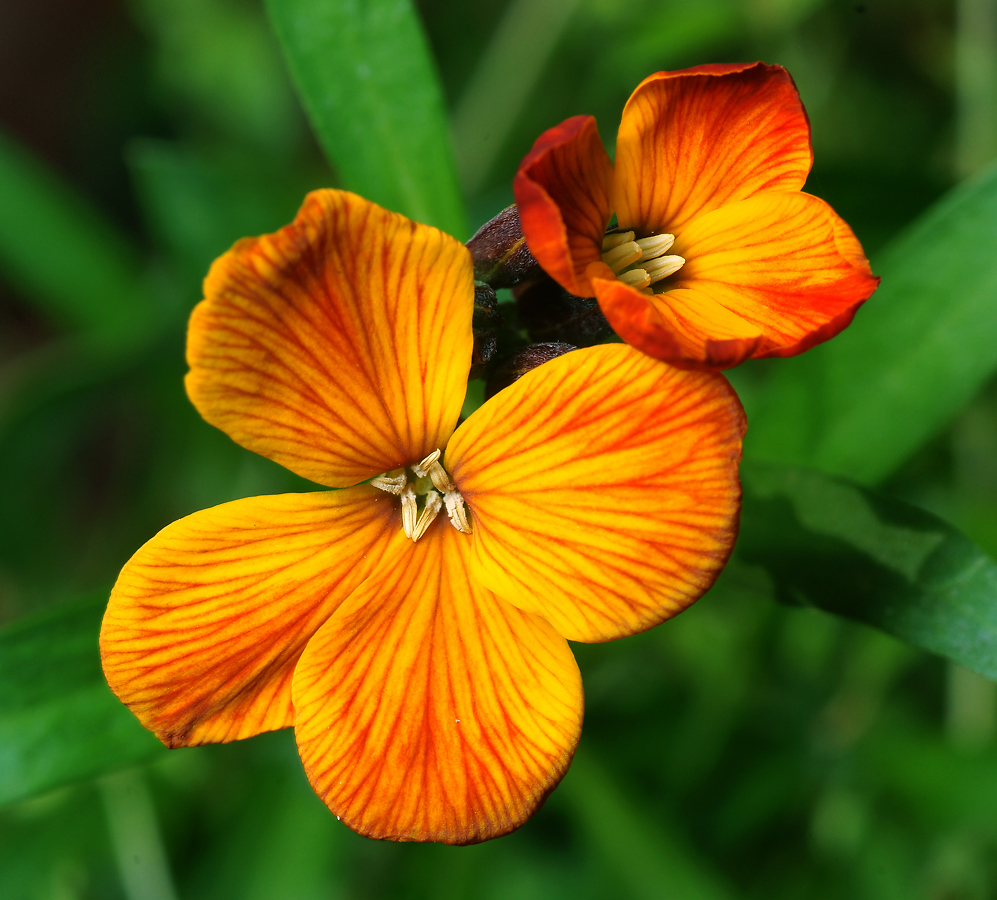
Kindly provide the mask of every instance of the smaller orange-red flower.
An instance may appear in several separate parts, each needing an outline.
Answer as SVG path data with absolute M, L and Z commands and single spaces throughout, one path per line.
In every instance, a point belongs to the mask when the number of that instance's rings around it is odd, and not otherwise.
M 528 245 L 545 270 L 573 295 L 597 297 L 606 318 L 624 340 L 651 356 L 685 366 L 726 368 L 750 358 L 795 355 L 835 335 L 847 325 L 878 283 L 853 232 L 825 201 L 801 191 L 812 164 L 809 122 L 792 79 L 783 68 L 759 63 L 705 66 L 651 75 L 637 87 L 625 107 L 617 138 L 615 166 L 610 160 L 591 116 L 576 116 L 542 134 L 521 164 L 515 180 L 515 195 Z M 606 231 L 615 213 L 616 228 Z
M 239 500 L 189 516 L 167 527 L 136 552 L 116 581 L 100 635 L 104 672 L 114 692 L 169 746 L 225 742 L 292 725 L 309 779 L 326 804 L 352 828 L 371 837 L 468 843 L 503 834 L 522 824 L 565 773 L 578 739 L 582 714 L 581 679 L 566 639 L 600 642 L 645 629 L 682 610 L 708 588 L 726 561 L 736 533 L 743 412 L 729 384 L 717 373 L 679 371 L 619 344 L 575 351 L 533 370 L 458 425 L 473 346 L 474 285 L 470 252 L 455 239 L 342 191 L 311 193 L 294 223 L 274 234 L 241 241 L 213 265 L 189 327 L 187 392 L 202 415 L 241 444 L 333 490 Z

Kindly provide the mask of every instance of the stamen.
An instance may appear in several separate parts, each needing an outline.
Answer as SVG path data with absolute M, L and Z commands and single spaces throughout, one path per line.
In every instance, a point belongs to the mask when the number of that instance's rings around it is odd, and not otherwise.
M 411 465 L 413 472 L 419 477 L 425 477 L 429 474 L 429 470 L 432 465 L 437 462 L 441 454 L 441 449 L 436 449 L 419 463 Z
M 631 231 L 625 232 L 618 232 L 605 235 L 602 242 L 602 252 L 604 253 L 620 245 L 634 240 L 635 236 L 635 232 Z
M 626 267 L 641 258 L 642 254 L 642 250 L 636 242 L 631 240 L 616 247 L 609 251 L 602 254 L 603 260 L 613 271 L 617 275 Z
M 459 531 L 466 534 L 472 534 L 472 528 L 463 499 L 459 492 L 454 489 L 447 492 L 444 496 L 444 500 L 449 518 L 454 527 Z
M 407 478 L 404 470 L 401 470 L 400 474 L 396 475 L 383 474 L 371 479 L 369 483 L 374 487 L 380 490 L 396 495 L 400 495 L 407 482 Z
M 665 233 L 638 239 L 635 241 L 642 249 L 644 259 L 651 259 L 660 256 L 669 250 L 673 244 L 675 239 L 674 235 Z
M 624 283 L 639 290 L 651 286 L 651 279 L 646 271 L 642 268 L 636 268 L 622 273 L 618 276 L 619 280 Z
M 441 450 L 437 449 L 417 464 L 412 464 L 408 470 L 399 470 L 374 477 L 370 482 L 374 487 L 400 497 L 402 526 L 404 534 L 413 541 L 419 541 L 444 507 L 453 526 L 463 533 L 471 534 L 471 521 L 461 495 L 440 461 Z
M 682 268 L 686 260 L 680 256 L 673 255 L 660 257 L 649 261 L 642 266 L 650 278 L 650 283 L 655 283 L 676 272 Z
M 413 541 L 417 541 L 423 536 L 430 525 L 435 519 L 443 505 L 443 501 L 439 493 L 432 491 L 426 495 L 426 504 L 412 530 L 412 534 L 408 535 Z
M 429 475 L 435 488 L 440 492 L 445 493 L 456 490 L 455 486 L 451 480 L 448 474 L 440 463 L 436 460 L 429 469 Z
M 401 494 L 401 511 L 403 532 L 409 539 L 416 540 L 413 536 L 418 517 L 417 498 L 414 489 L 409 485 L 404 488 Z

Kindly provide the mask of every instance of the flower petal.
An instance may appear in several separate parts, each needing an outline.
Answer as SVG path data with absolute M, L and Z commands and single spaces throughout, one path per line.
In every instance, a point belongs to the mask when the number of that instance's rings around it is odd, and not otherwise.
M 459 416 L 472 351 L 473 271 L 469 252 L 453 238 L 345 192 L 327 190 L 310 193 L 293 223 L 270 236 L 242 240 L 214 263 L 205 283 L 205 298 L 190 317 L 187 392 L 203 417 L 237 442 L 320 484 L 343 487 L 420 459 L 447 441 Z
M 616 280 L 594 280 L 600 306 L 616 332 L 624 341 L 650 356 L 684 368 L 720 369 L 738 365 L 754 354 L 762 340 L 759 328 L 716 302 L 701 290 L 680 289 L 653 296 L 643 294 Z
M 361 586 L 310 642 L 296 669 L 293 688 L 298 746 L 311 783 L 333 812 L 359 833 L 378 838 L 470 843 L 505 834 L 524 822 L 564 775 L 579 737 L 582 713 L 581 675 L 566 642 L 544 620 L 519 610 L 479 586 L 468 573 L 471 541 L 439 518 L 420 541 L 395 557 L 389 570 Z
M 475 574 L 489 588 L 521 608 L 545 616 L 568 640 L 603 641 L 644 630 L 681 611 L 710 587 L 729 556 L 736 534 L 741 497 L 737 471 L 745 422 L 740 403 L 725 379 L 715 373 L 684 371 L 662 364 L 624 345 L 606 345 L 571 352 L 537 368 L 489 400 L 458 429 L 446 451 L 446 466 L 474 517 Z
M 579 296 L 594 296 L 585 271 L 593 263 L 597 263 L 610 273 L 601 258 L 603 234 L 612 214 L 609 194 L 612 175 L 612 165 L 599 136 L 595 119 L 590 116 L 576 116 L 547 131 L 538 138 L 531 151 L 521 163 L 514 180 L 514 193 L 527 243 L 537 262 L 570 293 Z
M 670 282 L 675 288 L 654 296 L 641 294 L 616 280 L 598 279 L 593 282 L 604 316 L 624 340 L 648 354 L 678 365 L 726 368 L 752 358 L 795 355 L 837 334 L 850 323 L 859 306 L 872 294 L 878 284 L 859 243 L 845 222 L 823 200 L 801 192 L 761 195 L 720 208 L 693 221 L 677 238 L 673 249 L 688 261 Z
M 660 72 L 645 79 L 632 94 L 624 110 L 618 136 L 612 198 L 620 227 L 645 233 L 668 232 L 678 234 L 694 218 L 719 206 L 763 192 L 800 190 L 812 165 L 809 122 L 792 79 L 783 68 L 758 63 L 739 66 L 707 66 L 675 72 Z
M 105 674 L 114 693 L 169 747 L 231 741 L 293 725 L 290 684 L 293 667 L 310 637 L 379 560 L 391 538 L 400 534 L 400 518 L 389 496 L 365 485 L 347 490 L 243 499 L 193 514 L 168 526 L 138 550 L 122 571 L 113 590 L 101 631 L 101 652 Z

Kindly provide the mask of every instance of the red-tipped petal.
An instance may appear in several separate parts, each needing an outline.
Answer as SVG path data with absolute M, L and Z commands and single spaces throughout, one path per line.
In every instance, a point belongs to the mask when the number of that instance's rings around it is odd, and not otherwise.
M 660 72 L 645 79 L 633 93 L 624 110 L 618 136 L 612 200 L 621 227 L 644 233 L 678 233 L 694 218 L 723 205 L 763 192 L 800 190 L 812 164 L 809 123 L 793 81 L 783 68 L 758 63 L 744 66 L 706 66 L 675 72 Z
M 537 262 L 570 293 L 580 296 L 594 295 L 585 271 L 591 263 L 597 263 L 609 272 L 602 262 L 602 239 L 612 212 L 609 193 L 612 176 L 612 165 L 599 136 L 594 117 L 576 116 L 543 133 L 520 165 L 514 180 L 514 193 L 527 243 Z
M 695 220 L 679 235 L 672 249 L 688 261 L 669 282 L 674 288 L 654 296 L 641 294 L 614 280 L 595 281 L 597 296 L 606 318 L 623 339 L 652 356 L 683 366 L 725 368 L 751 358 L 794 355 L 833 336 L 849 324 L 859 306 L 873 293 L 880 280 L 872 274 L 855 235 L 825 201 L 800 192 L 761 195 L 720 208 Z
M 347 192 L 326 190 L 310 193 L 293 223 L 271 235 L 241 241 L 214 263 L 205 283 L 205 300 L 194 310 L 189 328 L 187 390 L 201 414 L 239 443 L 320 484 L 343 487 L 417 460 L 446 443 L 458 419 L 472 352 L 473 270 L 469 253 L 458 241 L 433 228 L 418 224 Z

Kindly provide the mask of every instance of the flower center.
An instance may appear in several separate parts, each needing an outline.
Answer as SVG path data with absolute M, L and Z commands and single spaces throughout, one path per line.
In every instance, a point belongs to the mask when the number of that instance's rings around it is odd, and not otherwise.
M 471 534 L 472 528 L 468 511 L 461 495 L 440 462 L 441 451 L 437 449 L 420 462 L 409 467 L 380 475 L 369 481 L 373 487 L 400 497 L 403 531 L 412 541 L 419 541 L 444 507 L 452 524 L 460 533 Z
M 602 258 L 622 282 L 644 293 L 654 293 L 653 285 L 679 270 L 686 261 L 682 256 L 666 255 L 676 238 L 671 234 L 659 234 L 637 239 L 634 231 L 606 233 L 602 243 Z

